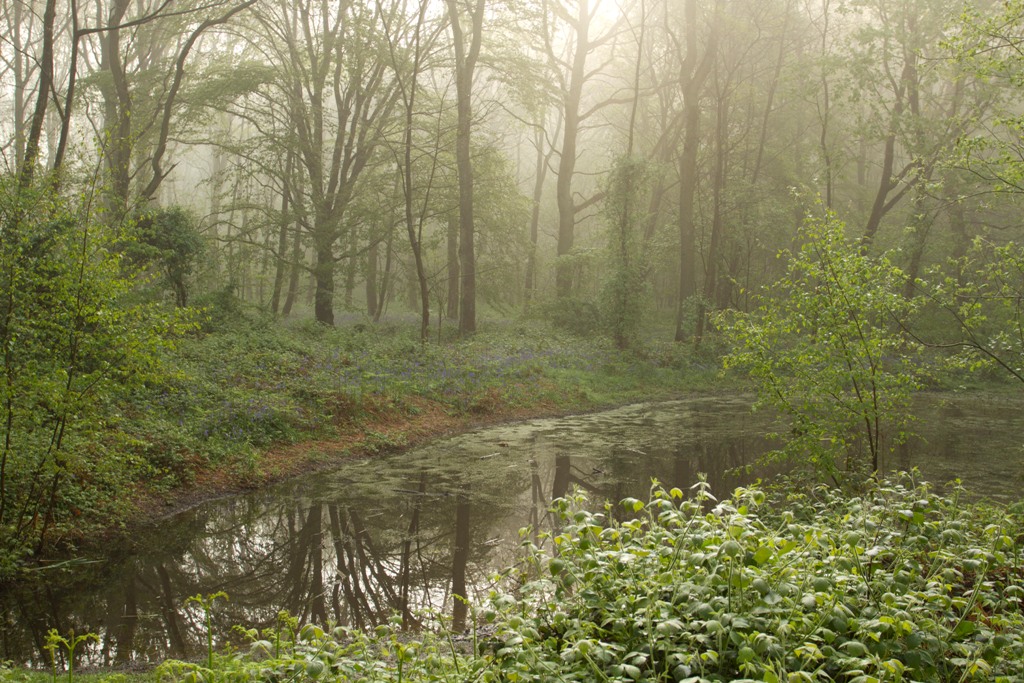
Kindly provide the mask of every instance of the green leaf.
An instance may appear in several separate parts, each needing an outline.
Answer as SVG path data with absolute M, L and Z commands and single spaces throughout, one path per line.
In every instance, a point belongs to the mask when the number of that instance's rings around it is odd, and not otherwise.
M 960 622 L 953 631 L 953 637 L 957 639 L 963 639 L 975 634 L 979 631 L 979 627 L 975 622 L 965 619 Z

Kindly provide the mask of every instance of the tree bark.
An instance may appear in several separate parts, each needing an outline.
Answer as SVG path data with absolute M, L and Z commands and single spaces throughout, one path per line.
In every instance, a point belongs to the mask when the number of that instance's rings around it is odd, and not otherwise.
M 277 245 L 274 286 L 271 301 L 271 312 L 276 316 L 280 311 L 281 296 L 283 291 L 288 263 L 287 255 L 288 243 L 288 230 L 292 223 L 289 213 L 291 209 L 290 202 L 291 183 L 294 155 L 288 151 L 285 166 L 285 172 L 282 180 L 281 215 Z
M 317 322 L 333 327 L 335 321 L 333 309 L 334 285 L 334 278 L 336 262 L 333 253 L 333 240 L 318 240 L 315 246 L 315 260 L 313 271 L 316 286 L 314 298 L 314 315 Z
M 19 185 L 23 190 L 32 184 L 39 155 L 41 137 L 54 76 L 54 29 L 56 13 L 56 0 L 47 0 L 44 10 L 43 21 L 43 43 L 39 67 L 40 73 L 36 101 L 25 144 L 25 149 L 19 174 Z
M 581 118 L 580 114 L 583 86 L 587 78 L 586 65 L 588 55 L 591 49 L 589 34 L 591 19 L 588 0 L 579 0 L 577 16 L 574 23 L 576 44 L 567 85 L 563 91 L 563 108 L 564 128 L 559 160 L 556 187 L 556 201 L 558 212 L 558 219 L 556 275 L 556 296 L 561 299 L 570 297 L 573 289 L 573 269 L 566 259 L 574 246 L 576 209 L 572 193 L 572 183 L 578 153 L 577 149 Z
M 480 51 L 482 41 L 485 0 L 474 0 L 470 13 L 471 30 L 468 39 L 463 30 L 457 0 L 446 0 L 452 33 L 455 56 L 457 111 L 456 155 L 459 190 L 459 219 L 460 295 L 459 334 L 465 336 L 474 333 L 476 329 L 476 282 L 474 206 L 474 182 L 471 151 L 472 107 L 471 101 L 475 68 Z
M 378 251 L 378 244 L 375 242 L 370 245 L 366 257 L 365 282 L 365 287 L 367 314 L 371 319 L 375 319 L 377 315 L 378 295 L 377 289 Z
M 701 133 L 700 128 L 701 114 L 699 101 L 714 62 L 716 49 L 716 33 L 714 27 L 703 55 L 698 60 L 697 0 L 686 0 L 685 8 L 687 55 L 682 68 L 684 136 L 682 149 L 679 159 L 680 184 L 679 191 L 679 214 L 678 221 L 680 244 L 679 258 L 680 262 L 675 337 L 676 342 L 686 341 L 689 336 L 685 325 L 686 304 L 696 293 L 696 211 L 695 202 L 698 179 L 697 167 Z
M 374 323 L 379 322 L 386 307 L 386 303 L 390 292 L 390 286 L 394 252 L 393 245 L 393 234 L 390 230 L 386 242 L 384 270 L 381 280 L 381 284 L 378 291 L 378 296 L 377 303 L 373 317 Z
M 537 286 L 536 277 L 536 261 L 540 219 L 544 185 L 546 179 L 548 164 L 554 152 L 554 147 L 544 153 L 545 136 L 543 127 L 539 125 L 535 128 L 534 145 L 536 150 L 535 167 L 535 178 L 532 196 L 531 217 L 529 232 L 529 247 L 525 272 L 525 307 L 529 307 L 535 295 Z
M 715 163 L 712 192 L 713 212 L 710 239 L 705 261 L 705 276 L 701 300 L 698 305 L 694 342 L 697 347 L 701 344 L 706 329 L 708 313 L 707 304 L 715 299 L 718 285 L 718 267 L 721 256 L 721 246 L 724 240 L 724 226 L 723 207 L 726 178 L 729 106 L 728 95 L 724 92 L 719 95 L 716 122 L 715 149 Z
M 460 266 L 459 241 L 459 221 L 455 215 L 449 215 L 447 222 L 446 241 L 448 281 L 447 306 L 446 317 L 453 320 L 457 320 L 459 316 L 461 271 Z

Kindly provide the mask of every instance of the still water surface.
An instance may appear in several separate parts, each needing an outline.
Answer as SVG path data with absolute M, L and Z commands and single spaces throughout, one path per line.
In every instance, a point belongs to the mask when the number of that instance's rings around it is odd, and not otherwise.
M 489 588 L 496 571 L 517 562 L 521 528 L 551 529 L 548 502 L 579 486 L 595 501 L 647 496 L 652 479 L 686 489 L 704 472 L 717 495 L 768 471 L 743 476 L 732 472 L 776 445 L 763 436 L 777 427 L 769 415 L 750 412 L 748 397 L 720 396 L 632 406 L 593 415 L 531 421 L 477 431 L 394 456 L 350 462 L 333 471 L 297 478 L 254 494 L 208 503 L 144 531 L 123 552 L 48 571 L 45 583 L 0 593 L 0 658 L 40 666 L 49 664 L 43 647 L 48 629 L 100 634 L 101 642 L 82 652 L 82 665 L 145 664 L 171 657 L 196 656 L 203 641 L 202 612 L 184 605 L 187 596 L 225 591 L 230 601 L 217 603 L 215 633 L 228 635 L 233 624 L 262 628 L 273 625 L 280 609 L 305 619 L 370 627 L 398 612 L 411 624 L 428 609 L 458 621 L 466 616 L 452 606 L 451 593 L 474 595 Z M 1001 401 L 948 396 L 922 400 L 915 431 L 923 435 L 888 461 L 886 469 L 918 467 L 934 483 L 961 477 L 972 491 L 1004 502 L 1020 499 L 1024 470 L 1024 414 Z

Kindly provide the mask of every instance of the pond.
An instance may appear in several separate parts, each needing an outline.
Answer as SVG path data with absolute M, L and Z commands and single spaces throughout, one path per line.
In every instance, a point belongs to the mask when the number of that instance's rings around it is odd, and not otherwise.
M 703 472 L 716 496 L 771 472 L 763 469 L 743 476 L 734 472 L 776 445 L 764 436 L 777 426 L 769 414 L 751 412 L 749 396 L 716 396 L 630 406 L 593 415 L 538 420 L 484 429 L 398 455 L 347 462 L 331 472 L 296 478 L 253 494 L 207 503 L 145 530 L 111 558 L 86 558 L 47 571 L 41 582 L 0 592 L 0 658 L 34 666 L 49 665 L 44 648 L 47 630 L 99 633 L 100 642 L 82 649 L 79 665 L 143 665 L 171 657 L 195 657 L 204 641 L 203 613 L 187 597 L 223 591 L 230 597 L 216 604 L 214 632 L 228 636 L 234 623 L 261 629 L 273 625 L 282 609 L 303 619 L 370 627 L 398 613 L 410 626 L 425 618 L 465 623 L 467 610 L 451 594 L 478 595 L 491 587 L 496 571 L 514 564 L 519 556 L 520 529 L 550 530 L 553 523 L 546 511 L 551 500 L 579 487 L 594 501 L 646 498 L 653 477 L 668 487 L 690 488 Z M 1024 414 L 999 400 L 944 396 L 921 399 L 915 431 L 922 435 L 889 459 L 886 469 L 919 467 L 928 480 L 940 483 L 959 476 L 972 491 L 1003 502 L 1019 499 L 1024 471 Z

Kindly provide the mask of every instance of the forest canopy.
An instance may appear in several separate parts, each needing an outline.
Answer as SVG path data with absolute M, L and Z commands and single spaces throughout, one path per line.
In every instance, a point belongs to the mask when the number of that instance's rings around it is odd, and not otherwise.
M 486 310 L 559 309 L 597 301 L 601 329 L 625 347 L 645 315 L 675 319 L 676 341 L 702 341 L 713 310 L 749 308 L 752 294 L 785 271 L 775 254 L 793 245 L 805 213 L 819 201 L 848 226 L 849 237 L 875 253 L 890 250 L 909 283 L 951 260 L 962 259 L 979 239 L 997 248 L 1019 239 L 1021 2 L 926 0 L 628 0 L 507 0 L 503 3 L 384 0 L 100 1 L 85 7 L 71 0 L 16 0 L 4 5 L 0 71 L 3 171 L 26 187 L 45 177 L 55 195 L 89 190 L 102 196 L 103 222 L 112 227 L 141 216 L 187 212 L 203 245 L 182 245 L 196 261 L 164 278 L 163 297 L 182 306 L 190 295 L 225 290 L 281 316 L 302 315 L 333 325 L 336 314 L 415 311 L 425 337 L 432 316 L 458 320 L 462 333 L 474 331 L 477 299 Z

